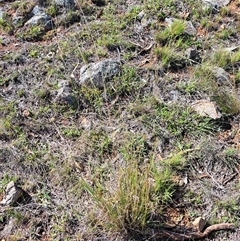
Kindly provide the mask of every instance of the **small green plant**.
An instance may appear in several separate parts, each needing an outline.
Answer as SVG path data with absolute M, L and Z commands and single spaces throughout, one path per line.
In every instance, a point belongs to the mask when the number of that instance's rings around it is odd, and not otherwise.
M 186 27 L 184 22 L 183 21 L 175 20 L 172 24 L 163 31 L 158 32 L 156 35 L 156 41 L 163 45 L 165 45 L 170 42 L 172 41 L 173 43 L 177 38 L 182 37 L 183 37 L 184 33 Z
M 122 45 L 124 45 L 124 41 L 122 39 L 120 35 L 115 35 L 116 34 L 112 35 L 103 35 L 97 40 L 97 44 L 100 46 L 104 46 L 110 50 L 111 50 L 111 51 L 116 49 Z
M 54 17 L 57 15 L 58 15 L 58 8 L 56 4 L 54 4 L 50 5 L 46 10 L 46 13 L 51 16 Z
M 0 20 L 0 29 L 2 29 L 9 34 L 13 34 L 14 30 L 14 27 L 9 16 L 7 14 L 3 14 L 3 16 Z
M 129 135 L 125 136 L 126 140 L 124 144 L 119 150 L 123 157 L 126 161 L 130 161 L 134 159 L 141 160 L 142 160 L 148 155 L 149 149 L 148 151 L 148 146 L 146 140 L 143 136 L 133 135 Z
M 227 115 L 232 114 L 230 115 L 238 113 L 240 110 L 240 101 L 237 95 L 233 92 L 221 90 L 217 91 L 213 97 L 222 113 L 229 114 Z
M 110 99 L 112 99 L 116 97 L 117 96 L 123 97 L 128 96 L 131 94 L 135 93 L 139 90 L 144 86 L 144 83 L 139 80 L 139 77 L 137 73 L 135 68 L 130 66 L 123 66 L 123 68 L 121 74 L 121 75 L 115 77 L 112 82 L 107 84 L 107 94 Z
M 235 75 L 235 84 L 237 84 L 237 86 L 240 82 L 240 71 L 238 71 Z M 1 80 L 0 82 L 1 84 Z
M 158 58 L 159 59 L 161 60 L 163 67 L 169 68 L 172 67 L 177 67 L 177 66 L 181 67 L 181 62 L 184 63 L 184 60 L 181 60 L 181 59 L 180 55 L 176 54 L 176 52 L 170 47 L 165 46 L 163 47 L 158 47 L 155 49 L 155 53 Z
M 229 37 L 236 35 L 236 32 L 234 30 L 230 29 L 226 28 L 228 29 L 224 29 L 217 33 L 216 36 L 217 37 L 220 39 L 226 40 L 230 38 Z
M 37 58 L 39 53 L 37 49 L 32 49 L 29 53 L 30 56 L 34 58 Z
M 89 146 L 92 148 L 92 152 L 94 149 L 94 151 L 98 156 L 102 157 L 106 154 L 111 154 L 113 146 L 113 144 L 109 136 L 105 133 L 103 131 L 97 132 L 92 131 L 90 134 L 89 141 Z
M 231 55 L 231 62 L 234 66 L 234 64 L 239 64 L 240 60 L 240 50 L 237 51 Z
M 82 101 L 84 105 L 88 106 L 94 109 L 98 109 L 102 107 L 103 105 L 103 98 L 102 91 L 97 88 L 93 88 L 86 86 L 81 86 L 80 90 L 79 91 L 79 96 L 81 96 Z
M 229 65 L 231 64 L 231 55 L 229 51 L 223 50 L 219 50 L 215 52 L 212 58 L 212 63 L 219 67 L 225 68 Z
M 63 133 L 64 136 L 69 137 L 75 138 L 80 136 L 81 134 L 81 130 L 77 129 L 79 128 L 74 128 L 70 127 L 69 128 L 65 128 L 62 133 Z
M 183 107 L 184 106 L 172 105 L 171 106 L 155 103 L 155 111 L 150 112 L 152 113 L 143 114 L 141 118 L 140 118 L 143 123 L 153 131 L 162 133 L 162 129 L 158 127 L 158 123 L 161 123 L 161 126 L 166 128 L 167 131 L 172 135 L 181 139 L 188 135 L 193 136 L 203 135 L 205 133 L 210 133 L 214 131 L 214 126 L 209 119 L 200 116 L 189 108 Z
M 16 37 L 26 40 L 41 40 L 46 31 L 45 32 L 44 26 L 40 26 L 42 25 L 38 26 L 33 26 L 27 29 L 26 32 L 22 33 L 20 33 L 20 32 L 16 34 Z
M 79 22 L 81 18 L 81 17 L 78 11 L 70 11 L 66 14 L 65 18 L 58 23 L 60 25 L 67 27 L 71 25 L 76 22 Z

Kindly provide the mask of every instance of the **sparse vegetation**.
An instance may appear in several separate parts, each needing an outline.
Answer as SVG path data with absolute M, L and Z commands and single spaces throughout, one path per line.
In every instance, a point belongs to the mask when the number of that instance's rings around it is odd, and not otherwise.
M 53 29 L 47 32 L 43 25 L 24 25 L 35 6 L 27 1 L 6 1 L 0 5 L 9 9 L 0 20 L 0 29 L 4 32 L 0 40 L 0 202 L 4 197 L 6 188 L 9 181 L 14 181 L 33 198 L 29 203 L 19 203 L 2 208 L 0 220 L 0 239 L 11 240 L 170 240 L 170 237 L 156 236 L 168 225 L 173 234 L 189 232 L 192 228 L 192 221 L 199 216 L 208 217 L 208 223 L 230 222 L 238 225 L 240 218 L 238 207 L 240 203 L 239 191 L 239 158 L 240 72 L 240 55 L 237 17 L 238 0 L 218 9 L 204 6 L 201 0 L 149 0 L 141 1 L 131 0 L 91 1 L 77 0 L 74 9 L 46 0 L 41 6 L 54 22 Z M 120 72 L 112 77 L 104 80 L 100 88 L 79 83 L 81 68 L 86 64 L 99 62 L 106 59 L 119 60 Z M 191 105 L 199 100 L 208 100 L 216 104 L 216 109 L 222 116 L 216 119 L 196 112 Z M 2 231 L 12 220 L 16 223 L 8 237 L 2 236 Z M 233 239 L 231 233 L 221 232 L 209 237 L 223 240 L 227 237 Z M 24 17 L 20 25 L 14 25 L 11 20 L 16 12 Z M 189 21 L 195 30 L 193 34 L 187 34 Z M 5 34 L 11 34 L 10 39 L 6 40 Z M 188 55 L 189 48 L 195 50 Z

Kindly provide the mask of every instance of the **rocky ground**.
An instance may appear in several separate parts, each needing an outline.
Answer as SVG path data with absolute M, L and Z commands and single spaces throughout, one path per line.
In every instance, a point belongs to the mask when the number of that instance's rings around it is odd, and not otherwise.
M 10 1 L 0 0 L 0 240 L 198 240 L 240 240 L 240 85 L 240 0 L 183 0 L 147 0 L 143 1 L 127 0 L 40 0 Z M 193 225 L 195 219 L 203 221 L 201 231 Z

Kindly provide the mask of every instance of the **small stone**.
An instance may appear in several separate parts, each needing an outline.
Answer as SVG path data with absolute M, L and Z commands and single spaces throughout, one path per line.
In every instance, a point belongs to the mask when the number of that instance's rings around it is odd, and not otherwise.
M 0 8 L 0 19 L 2 20 L 6 14 L 2 8 Z
M 193 110 L 197 112 L 200 116 L 204 116 L 208 117 L 212 119 L 217 119 L 221 118 L 221 114 L 218 112 L 216 107 L 214 103 L 210 101 L 206 100 L 197 100 L 199 101 L 195 101 L 191 106 Z
M 24 21 L 24 17 L 23 16 L 19 16 L 16 14 L 14 14 L 12 20 L 13 25 L 18 26 L 22 26 Z
M 215 76 L 219 85 L 223 85 L 230 84 L 230 76 L 228 72 L 227 72 L 222 68 L 218 67 L 214 67 L 212 70 L 213 75 Z
M 140 21 L 144 18 L 145 14 L 144 10 L 143 10 L 139 12 L 137 16 L 137 19 Z
M 209 4 L 207 5 L 217 8 L 227 6 L 230 2 L 232 0 L 203 0 L 201 1 L 205 4 Z
M 196 226 L 197 231 L 202 232 L 206 224 L 206 220 L 204 218 L 200 217 L 199 217 L 195 219 L 192 223 L 195 228 Z
M 192 48 L 187 48 L 185 52 L 187 59 L 193 60 L 198 62 L 199 60 L 200 62 L 200 56 L 197 50 L 198 49 Z
M 0 203 L 0 204 L 5 205 L 11 205 L 15 203 L 23 194 L 24 193 L 22 189 L 17 186 L 12 180 L 7 186 L 6 191 L 5 197 Z
M 62 103 L 62 104 L 66 103 L 70 105 L 73 109 L 77 109 L 78 107 L 78 102 L 77 98 L 73 95 L 70 82 L 67 80 L 61 80 L 60 82 L 59 80 L 58 87 L 59 87 L 57 95 L 55 99 L 54 98 L 54 102 Z
M 27 109 L 25 109 L 22 114 L 25 118 L 26 117 L 30 116 L 30 111 Z
M 91 130 L 92 128 L 92 121 L 86 118 L 83 118 L 83 120 L 81 122 L 82 129 L 83 128 L 86 130 Z
M 68 9 L 74 9 L 75 7 L 75 1 L 73 0 L 54 0 L 55 4 L 61 7 L 64 7 Z
M 187 34 L 191 36 L 195 36 L 197 34 L 197 30 L 196 29 L 193 25 L 191 21 L 185 21 L 186 27 L 184 32 Z

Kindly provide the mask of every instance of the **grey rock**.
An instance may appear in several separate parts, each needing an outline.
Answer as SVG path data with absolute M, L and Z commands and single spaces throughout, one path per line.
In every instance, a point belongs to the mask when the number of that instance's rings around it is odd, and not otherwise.
M 32 14 L 33 16 L 40 15 L 46 15 L 45 10 L 44 8 L 37 5 L 32 9 L 31 15 Z
M 203 5 L 203 9 L 211 9 L 213 13 L 218 13 L 220 8 L 225 6 L 229 4 L 230 2 L 230 0 L 202 0 Z
M 228 72 L 227 72 L 222 68 L 218 67 L 214 67 L 212 70 L 213 75 L 215 76 L 219 85 L 225 85 L 230 83 L 230 76 Z
M 68 87 L 70 88 L 70 82 L 67 80 L 62 80 L 58 82 L 58 86 L 59 88 Z
M 11 205 L 15 203 L 23 194 L 24 193 L 22 189 L 17 186 L 12 180 L 7 186 L 4 199 L 0 202 L 1 205 Z
M 186 21 L 185 20 L 186 28 L 184 32 L 189 35 L 191 36 L 195 36 L 197 34 L 197 30 L 196 29 L 193 25 L 191 21 Z
M 12 20 L 12 24 L 15 26 L 22 26 L 24 21 L 24 17 L 22 16 L 18 16 L 17 14 L 13 16 Z
M 2 8 L 0 8 L 0 20 L 4 20 L 3 19 L 5 15 L 6 14 Z
M 11 218 L 8 224 L 7 223 L 2 231 L 1 229 L 0 236 L 0 240 L 4 240 L 9 238 L 12 232 L 16 226 L 18 221 L 17 218 Z
M 137 18 L 137 20 L 141 21 L 144 17 L 145 15 L 145 13 L 143 9 L 142 11 L 138 13 Z
M 37 5 L 33 8 L 33 9 L 31 13 L 33 16 L 24 24 L 27 26 L 32 26 L 43 25 L 45 30 L 47 31 L 53 29 L 54 24 L 52 18 L 46 14 L 44 8 Z
M 82 85 L 89 85 L 101 88 L 102 87 L 104 86 L 104 82 L 107 81 L 121 72 L 121 65 L 119 61 L 118 60 L 110 59 L 106 59 L 108 60 L 104 60 L 97 63 L 93 63 L 83 66 L 80 70 L 80 75 L 79 84 Z
M 41 15 L 36 15 L 29 19 L 25 24 L 25 26 L 34 26 L 41 25 L 41 23 L 44 27 L 45 31 L 53 29 L 54 24 L 52 19 L 48 15 L 44 14 Z
M 70 105 L 72 108 L 77 109 L 78 107 L 78 101 L 74 95 L 73 95 L 70 82 L 66 80 L 61 80 L 60 82 L 59 80 L 58 87 L 59 87 L 57 95 L 55 99 L 54 98 L 54 102 L 62 103 L 62 104 L 66 103 Z
M 229 52 L 238 51 L 240 49 L 240 45 L 236 45 L 238 46 L 227 47 L 229 48 L 225 48 L 222 50 Z
M 76 7 L 75 2 L 74 0 L 54 0 L 55 4 L 61 7 L 64 7 L 68 9 L 74 9 Z
M 211 6 L 218 8 L 221 7 L 227 6 L 230 2 L 232 0 L 202 0 L 203 3 L 208 5 Z

